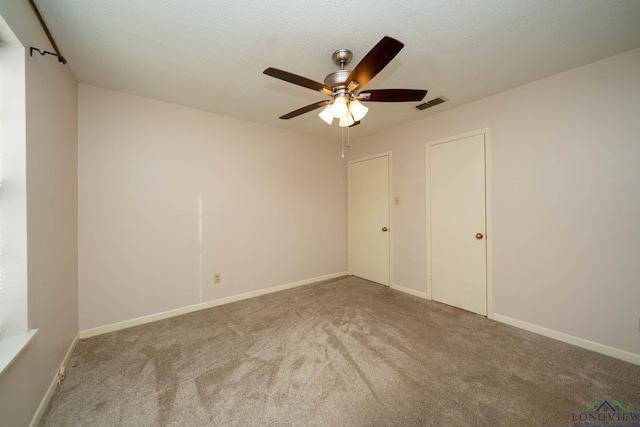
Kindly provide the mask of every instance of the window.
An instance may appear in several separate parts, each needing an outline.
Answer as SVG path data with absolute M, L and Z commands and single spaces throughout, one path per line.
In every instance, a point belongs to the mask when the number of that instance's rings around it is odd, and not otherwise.
M 26 345 L 35 333 L 28 331 L 27 302 L 26 199 L 26 151 L 25 50 L 4 20 L 0 16 L 0 373 L 4 370 Z

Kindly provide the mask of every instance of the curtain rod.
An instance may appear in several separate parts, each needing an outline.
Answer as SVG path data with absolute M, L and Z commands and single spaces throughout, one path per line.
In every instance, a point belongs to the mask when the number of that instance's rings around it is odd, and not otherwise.
M 29 0 L 30 3 L 43 29 L 51 44 L 55 51 L 55 56 L 57 56 L 59 62 L 63 64 L 67 64 L 67 61 L 61 54 L 54 39 L 47 26 L 37 6 L 33 0 Z M 39 49 L 31 48 L 31 54 L 35 49 L 43 55 L 50 52 L 46 52 L 42 53 Z

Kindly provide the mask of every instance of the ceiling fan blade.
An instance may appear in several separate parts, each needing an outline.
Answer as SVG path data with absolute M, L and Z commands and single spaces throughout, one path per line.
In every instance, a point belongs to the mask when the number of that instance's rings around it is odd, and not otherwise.
M 353 70 L 344 85 L 349 87 L 352 82 L 357 82 L 357 87 L 362 87 L 385 67 L 399 52 L 404 46 L 404 44 L 392 38 L 386 36 L 374 46 Z
M 356 121 L 351 125 L 348 127 L 353 127 L 358 125 L 362 122 L 360 121 Z
M 262 72 L 265 74 L 287 82 L 321 92 L 331 96 L 333 90 L 327 86 L 323 84 L 306 78 L 301 76 L 281 70 L 269 67 Z
M 366 90 L 359 93 L 357 99 L 361 101 L 384 102 L 402 102 L 421 101 L 426 95 L 428 91 L 426 90 L 402 89 L 380 89 L 376 90 Z
M 280 119 L 287 120 L 296 117 L 305 113 L 309 112 L 326 105 L 332 101 L 326 100 L 318 102 L 308 105 L 297 110 L 291 112 L 280 117 Z

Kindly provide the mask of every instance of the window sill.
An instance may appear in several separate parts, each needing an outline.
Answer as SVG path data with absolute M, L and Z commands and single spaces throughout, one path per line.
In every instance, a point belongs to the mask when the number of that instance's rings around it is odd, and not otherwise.
M 0 342 L 0 377 L 11 364 L 22 352 L 31 341 L 39 329 L 34 329 L 25 334 L 15 336 L 1 339 Z

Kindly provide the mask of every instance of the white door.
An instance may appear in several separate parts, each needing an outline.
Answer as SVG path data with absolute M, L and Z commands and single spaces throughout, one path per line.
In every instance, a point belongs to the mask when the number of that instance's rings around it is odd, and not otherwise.
M 351 162 L 349 166 L 349 220 L 350 242 L 350 266 L 351 274 L 362 278 L 388 286 L 390 285 L 389 190 L 389 155 L 369 159 Z
M 487 316 L 487 262 L 485 192 L 485 137 L 483 133 L 455 140 L 430 145 L 430 230 L 431 282 L 432 298 L 437 301 Z

